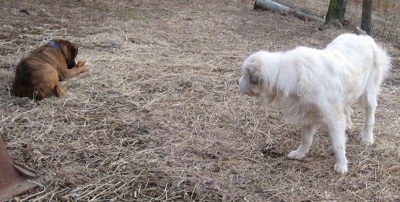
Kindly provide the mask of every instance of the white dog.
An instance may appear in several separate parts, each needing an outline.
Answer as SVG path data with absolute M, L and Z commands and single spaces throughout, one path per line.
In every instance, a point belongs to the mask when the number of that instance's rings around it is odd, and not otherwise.
M 364 128 L 361 134 L 361 142 L 366 145 L 371 145 L 374 141 L 373 133 L 374 115 L 377 105 L 377 97 L 380 90 L 380 86 L 385 76 L 391 67 L 391 60 L 386 51 L 381 47 L 369 36 L 360 36 L 353 34 L 341 34 L 323 50 L 304 47 L 300 47 L 286 52 L 274 52 L 260 51 L 253 54 L 245 60 L 242 67 L 243 75 L 239 81 L 239 90 L 243 93 L 257 97 L 261 100 L 278 106 L 286 119 L 301 124 L 302 130 L 301 144 L 297 149 L 289 153 L 288 157 L 292 159 L 302 159 L 308 152 L 313 140 L 313 135 L 321 125 L 326 126 L 330 135 L 336 161 L 333 169 L 339 173 L 347 173 L 347 160 L 345 156 L 346 138 L 345 129 L 351 127 L 351 123 L 349 111 L 351 104 L 358 103 L 366 111 L 366 116 Z

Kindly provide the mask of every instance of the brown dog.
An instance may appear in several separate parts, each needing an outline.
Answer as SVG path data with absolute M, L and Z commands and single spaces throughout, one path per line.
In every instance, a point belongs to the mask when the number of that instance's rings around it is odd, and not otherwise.
M 63 96 L 66 91 L 66 87 L 60 85 L 59 81 L 65 80 L 85 71 L 84 62 L 75 63 L 75 59 L 78 53 L 78 47 L 74 44 L 66 40 L 55 39 L 57 40 L 52 40 L 47 44 L 35 50 L 17 65 L 15 77 L 12 88 L 12 93 L 17 96 L 24 97 L 29 97 L 38 100 L 40 100 L 53 95 L 59 97 Z

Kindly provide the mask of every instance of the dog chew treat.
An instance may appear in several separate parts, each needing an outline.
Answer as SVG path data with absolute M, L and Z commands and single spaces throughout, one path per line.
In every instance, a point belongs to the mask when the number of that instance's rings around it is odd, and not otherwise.
M 81 61 L 79 61 L 76 65 L 76 67 L 83 67 L 85 64 L 85 62 Z

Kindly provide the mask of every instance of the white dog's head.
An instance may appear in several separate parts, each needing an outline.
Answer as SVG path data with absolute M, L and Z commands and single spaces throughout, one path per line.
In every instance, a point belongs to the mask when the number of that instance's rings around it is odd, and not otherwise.
M 249 56 L 243 63 L 242 68 L 243 76 L 239 80 L 239 91 L 247 95 L 269 100 L 273 98 L 274 92 L 272 92 L 275 84 L 277 73 L 276 57 L 274 53 L 270 53 L 265 51 L 259 51 Z
M 250 56 L 250 57 L 245 60 L 242 66 L 243 75 L 239 80 L 239 88 L 240 92 L 248 95 L 251 96 L 259 97 L 263 89 L 264 85 L 263 86 L 264 80 L 262 73 L 262 65 L 261 61 L 256 59 L 256 58 Z

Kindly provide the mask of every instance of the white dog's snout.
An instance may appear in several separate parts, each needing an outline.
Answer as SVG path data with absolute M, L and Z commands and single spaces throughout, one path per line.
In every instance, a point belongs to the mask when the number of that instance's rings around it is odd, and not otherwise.
M 244 93 L 246 93 L 244 89 L 242 79 L 243 81 L 243 76 L 238 80 L 238 84 L 239 92 Z

